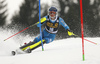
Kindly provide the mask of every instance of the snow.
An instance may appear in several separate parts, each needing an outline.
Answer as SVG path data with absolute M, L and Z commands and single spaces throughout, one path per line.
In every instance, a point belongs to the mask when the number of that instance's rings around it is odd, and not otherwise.
M 24 44 L 25 40 L 27 42 L 33 39 L 34 38 L 32 38 L 28 36 L 24 37 L 22 36 L 21 35 L 17 41 L 16 37 L 18 36 L 16 36 L 6 41 L 2 41 L 6 38 L 12 35 L 11 31 L 2 30 L 2 32 L 0 32 L 0 37 L 1 35 L 0 42 L 1 40 L 0 45 L 0 64 L 100 64 L 100 44 L 99 40 L 100 42 L 100 37 L 94 38 L 85 38 L 87 39 L 94 42 L 98 43 L 98 45 L 96 45 L 92 43 L 85 41 L 84 42 L 85 50 L 84 48 L 85 52 L 85 61 L 82 60 L 82 42 L 81 38 L 69 38 L 58 40 L 56 40 L 48 44 L 45 44 L 44 46 L 44 50 L 43 52 L 41 47 L 40 47 L 36 49 L 29 54 L 20 54 L 15 56 L 11 56 L 11 51 L 19 47 L 21 45 L 18 43 L 23 42 Z

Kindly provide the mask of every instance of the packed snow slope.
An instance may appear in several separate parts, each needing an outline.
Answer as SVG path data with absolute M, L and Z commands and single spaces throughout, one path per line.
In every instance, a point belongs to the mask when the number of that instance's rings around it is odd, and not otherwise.
M 82 61 L 82 42 L 81 38 L 69 38 L 58 40 L 56 40 L 48 44 L 45 44 L 44 46 L 44 50 L 43 52 L 41 47 L 40 47 L 37 49 L 36 49 L 29 54 L 21 54 L 13 56 L 11 55 L 11 51 L 17 49 L 20 45 L 21 44 L 25 43 L 23 42 L 29 42 L 29 41 L 34 39 L 34 36 L 33 38 L 28 36 L 16 36 L 6 41 L 3 41 L 3 40 L 13 34 L 11 33 L 10 35 L 10 32 L 6 33 L 6 31 L 2 31 L 4 32 L 0 32 L 0 38 L 1 36 L 0 41 L 0 64 L 100 64 L 100 40 L 99 36 L 98 38 L 85 38 L 92 41 L 98 43 L 98 45 L 96 45 L 92 43 L 85 41 L 84 40 L 84 44 L 85 48 L 84 46 L 85 56 L 85 61 Z M 21 43 L 22 41 L 23 43 Z

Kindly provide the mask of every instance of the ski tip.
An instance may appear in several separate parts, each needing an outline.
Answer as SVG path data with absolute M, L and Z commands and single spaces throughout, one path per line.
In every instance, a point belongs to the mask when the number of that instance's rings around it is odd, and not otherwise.
M 13 56 L 17 53 L 14 51 L 11 52 Z
M 6 40 L 7 39 L 3 40 L 6 41 Z

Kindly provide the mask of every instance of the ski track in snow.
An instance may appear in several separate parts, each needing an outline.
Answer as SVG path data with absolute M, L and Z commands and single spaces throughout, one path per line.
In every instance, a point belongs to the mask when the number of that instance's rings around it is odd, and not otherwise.
M 20 35 L 13 37 L 10 39 L 6 41 L 2 41 L 6 38 L 12 35 L 13 34 L 14 34 L 14 32 L 12 33 L 11 31 L 2 30 L 2 32 L 0 32 L 0 38 L 1 36 L 0 41 L 0 64 L 100 64 L 100 37 L 96 38 L 84 38 L 90 40 L 94 42 L 98 43 L 98 45 L 96 45 L 92 43 L 85 41 L 84 40 L 84 44 L 85 48 L 84 46 L 85 56 L 85 61 L 82 61 L 82 42 L 81 38 L 68 38 L 60 40 L 55 40 L 55 41 L 48 44 L 45 44 L 44 46 L 44 50 L 43 52 L 41 47 L 40 47 L 37 49 L 33 51 L 31 52 L 33 53 L 27 54 L 20 54 L 15 56 L 11 56 L 11 51 L 14 50 L 20 46 L 20 42 L 22 44 L 25 42 L 30 42 L 28 41 L 33 40 L 34 37 L 32 38 L 27 35 L 28 36 L 24 36 L 26 37 Z

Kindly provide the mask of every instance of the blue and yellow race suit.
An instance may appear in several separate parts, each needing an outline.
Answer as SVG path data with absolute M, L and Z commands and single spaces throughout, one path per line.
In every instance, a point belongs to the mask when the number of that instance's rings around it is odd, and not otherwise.
M 46 16 L 42 18 L 41 19 L 41 24 L 42 24 L 46 23 L 45 27 L 42 32 L 42 39 L 44 39 L 46 43 L 50 43 L 51 42 L 55 39 L 56 35 L 56 34 L 58 31 L 59 26 L 62 25 L 65 29 L 65 30 L 69 29 L 69 27 L 64 21 L 61 17 L 56 16 L 56 19 L 55 20 L 51 20 L 48 14 L 47 16 Z M 34 41 L 35 43 L 41 40 L 40 36 L 39 36 L 35 38 Z M 38 24 L 37 23 L 37 25 L 38 25 Z
M 56 34 L 58 31 L 59 26 L 62 25 L 65 29 L 66 30 L 70 28 L 68 26 L 61 17 L 56 16 L 56 19 L 55 20 L 51 20 L 48 14 L 47 16 L 46 16 L 42 18 L 41 19 L 41 24 L 45 24 L 44 23 L 46 24 L 45 27 L 42 32 L 42 37 L 43 41 L 42 39 L 44 45 L 44 43 L 49 43 L 53 41 L 55 39 L 56 35 Z M 35 38 L 34 41 L 20 47 L 20 49 L 24 51 L 28 49 L 33 50 L 39 47 L 40 45 L 41 47 L 41 37 L 39 36 Z M 37 26 L 40 25 L 39 22 L 37 22 Z

